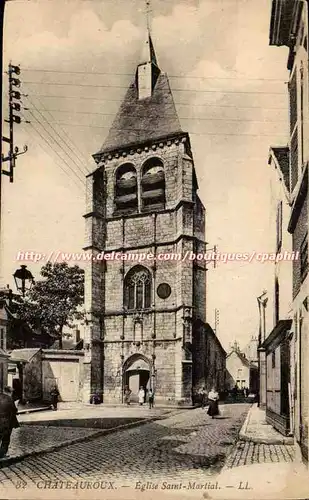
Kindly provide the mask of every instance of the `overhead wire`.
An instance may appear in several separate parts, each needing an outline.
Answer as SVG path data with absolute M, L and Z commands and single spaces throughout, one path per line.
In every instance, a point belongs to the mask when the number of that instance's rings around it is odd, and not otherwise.
M 82 190 L 81 185 L 82 184 L 77 183 L 77 180 L 71 176 L 68 172 L 62 165 L 63 162 L 68 166 L 70 170 L 72 170 L 69 164 L 63 159 L 49 142 L 43 135 L 38 128 L 34 126 L 33 122 L 30 122 L 29 124 L 40 138 L 43 140 L 52 151 L 55 154 L 60 158 L 61 162 L 60 162 L 56 160 L 56 162 L 64 173 L 69 176 L 80 190 Z M 44 148 L 42 143 L 38 145 L 46 152 L 49 157 L 50 153 Z M 74 174 L 74 169 L 73 172 Z
M 86 164 L 89 162 L 84 155 L 84 154 L 78 147 L 74 142 L 66 131 L 59 125 L 59 128 L 63 135 L 64 134 L 67 138 L 70 143 L 71 141 L 72 146 L 76 149 L 75 150 L 70 148 L 70 149 L 83 166 L 84 168 L 84 164 L 81 161 L 80 157 L 82 157 Z M 55 119 L 52 113 L 54 110 L 47 109 L 44 105 L 40 99 L 38 99 L 39 103 L 43 106 L 43 109 L 35 108 L 38 111 L 43 111 L 47 113 L 53 120 Z M 78 151 L 79 155 L 75 152 Z
M 63 74 L 74 74 L 89 75 L 93 75 L 118 76 L 132 76 L 132 73 L 99 72 L 91 71 L 78 71 L 56 70 L 40 68 L 22 68 L 23 71 L 30 72 L 52 73 Z M 231 77 L 209 77 L 194 75 L 178 75 L 168 74 L 168 78 L 172 78 L 179 79 L 183 78 L 186 79 L 192 79 L 215 80 L 222 80 L 245 81 L 243 80 L 252 81 L 275 82 L 282 82 L 282 79 L 272 78 L 253 78 L 243 77 L 239 78 Z
M 286 111 L 286 107 L 275 107 L 253 106 L 246 106 L 228 105 L 224 105 L 209 103 L 203 104 L 185 103 L 174 100 L 175 104 L 179 106 L 189 106 L 190 108 L 199 107 L 213 107 L 226 108 L 249 109 L 258 109 L 277 110 L 281 110 Z M 48 98 L 63 99 L 76 99 L 93 101 L 108 102 L 123 102 L 123 99 L 119 99 L 110 98 L 106 99 L 99 97 L 78 96 L 66 95 L 59 95 L 42 94 L 32 93 L 32 95 L 42 97 Z
M 209 117 L 211 118 L 195 117 L 185 117 L 179 115 L 179 119 L 184 120 L 209 121 L 218 121 L 235 122 L 240 121 L 238 122 L 263 123 L 286 123 L 286 120 L 256 120 L 237 118 L 217 118 Z M 115 113 L 96 112 L 88 111 L 71 110 L 57 109 L 47 110 L 45 107 L 45 111 L 48 111 L 56 113 L 84 114 L 106 116 L 115 116 Z M 143 115 L 136 114 L 132 114 L 129 116 L 139 118 L 144 118 Z M 171 116 L 172 118 L 175 114 L 168 114 L 168 113 L 164 115 L 167 117 Z M 39 108 L 36 109 L 39 111 Z
M 82 179 L 72 167 L 56 150 L 46 139 L 38 130 L 37 131 L 41 137 L 45 140 L 51 148 L 64 163 L 66 163 L 66 164 L 76 177 L 82 184 L 84 184 L 84 180 Z M 43 128 L 48 137 L 49 138 L 57 144 L 64 153 L 66 156 L 67 154 L 60 144 L 57 141 L 50 133 L 38 118 L 31 112 L 33 111 L 29 111 L 30 114 L 36 122 L 39 125 Z M 33 122 L 29 123 L 33 126 Z
M 238 90 L 240 91 L 221 89 L 187 89 L 176 88 L 172 87 L 172 92 L 211 93 L 239 94 L 246 94 L 269 95 L 285 95 L 285 92 L 271 91 L 264 92 L 254 91 L 250 91 Z M 34 85 L 62 86 L 79 87 L 102 88 L 106 88 L 110 90 L 115 89 L 127 89 L 129 86 L 119 85 L 113 85 L 91 84 L 72 83 L 64 82 L 56 82 L 36 81 L 25 80 L 24 83 Z
M 31 110 L 29 110 L 29 113 L 31 113 L 33 117 L 37 120 L 45 131 L 51 138 L 60 148 L 70 159 L 75 165 L 81 174 L 84 176 L 86 175 L 84 171 L 82 169 L 76 162 L 73 157 L 69 153 L 65 151 L 61 143 L 54 137 L 53 137 L 43 123 L 39 121 L 37 117 L 33 114 Z M 72 149 L 60 135 L 52 125 L 53 122 L 50 121 L 46 119 L 43 114 L 39 111 L 38 110 L 32 100 L 31 100 L 28 95 L 27 99 L 34 107 L 39 113 L 40 115 L 47 124 L 54 132 L 60 140 L 61 141 L 75 154 L 75 153 Z
M 251 137 L 286 137 L 286 134 L 280 134 L 276 133 L 272 134 L 254 134 L 232 133 L 199 133 L 190 131 L 188 135 L 211 136 L 234 136 Z M 61 122 L 53 122 L 68 126 L 73 126 L 92 129 L 92 128 L 105 129 L 109 129 L 112 127 L 110 126 L 86 125 L 80 124 Z M 144 129 L 139 129 L 133 127 L 129 128 L 117 128 L 114 130 L 123 131 L 131 131 L 142 132 Z

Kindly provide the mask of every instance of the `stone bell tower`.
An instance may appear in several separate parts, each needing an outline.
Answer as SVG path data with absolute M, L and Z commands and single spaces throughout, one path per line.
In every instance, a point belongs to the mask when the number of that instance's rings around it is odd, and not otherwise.
M 139 387 L 154 389 L 156 401 L 170 403 L 190 403 L 198 374 L 197 366 L 204 357 L 203 344 L 195 337 L 194 326 L 196 321 L 205 322 L 206 293 L 205 262 L 189 260 L 190 252 L 205 252 L 205 210 L 197 194 L 198 187 L 189 137 L 181 128 L 167 76 L 160 70 L 151 38 L 148 33 L 142 58 L 106 139 L 98 153 L 93 155 L 98 167 L 87 179 L 86 250 L 93 257 L 86 270 L 85 305 L 88 315 L 85 348 L 83 387 L 85 401 L 92 392 L 101 392 L 104 402 L 122 403 L 125 386 L 130 387 L 132 401 L 136 400 Z M 102 252 L 106 253 L 104 260 L 96 258 Z

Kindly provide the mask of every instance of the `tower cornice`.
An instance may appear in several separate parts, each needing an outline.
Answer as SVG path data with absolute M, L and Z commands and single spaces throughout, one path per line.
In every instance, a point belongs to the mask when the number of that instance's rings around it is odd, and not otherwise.
M 96 153 L 93 156 L 96 163 L 103 162 L 115 158 L 124 157 L 129 157 L 133 155 L 141 153 L 145 151 L 153 150 L 154 152 L 158 149 L 174 144 L 185 143 L 187 142 L 191 150 L 189 134 L 186 132 L 177 132 L 172 134 L 160 136 L 154 140 L 146 140 L 142 142 L 138 142 L 136 141 L 122 147 L 116 148 L 106 149 L 105 151 Z

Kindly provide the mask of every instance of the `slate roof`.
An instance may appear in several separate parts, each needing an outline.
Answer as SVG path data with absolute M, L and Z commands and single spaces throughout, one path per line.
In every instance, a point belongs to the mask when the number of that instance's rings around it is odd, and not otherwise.
M 171 135 L 183 132 L 179 121 L 168 79 L 166 73 L 160 73 L 155 84 L 151 97 L 138 100 L 138 91 L 136 81 L 131 84 L 110 129 L 107 137 L 99 153 L 111 151 L 126 147 L 135 144 L 139 144 Z
M 253 367 L 254 369 L 255 365 L 249 360 L 248 360 L 244 354 L 244 353 L 241 352 L 237 350 L 233 349 L 232 350 L 227 356 L 227 358 L 231 356 L 234 352 L 236 354 L 243 364 L 245 366 L 249 368 L 249 367 Z
M 283 176 L 283 178 L 287 191 L 290 192 L 290 187 L 289 166 L 289 148 L 287 147 L 272 147 L 273 152 L 276 158 Z

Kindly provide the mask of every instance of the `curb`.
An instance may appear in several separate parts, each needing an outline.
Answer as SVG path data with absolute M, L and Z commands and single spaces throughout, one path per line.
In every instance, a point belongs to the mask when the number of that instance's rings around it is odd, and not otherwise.
M 251 442 L 257 444 L 265 444 L 272 445 L 270 444 L 279 445 L 294 445 L 294 438 L 292 437 L 273 438 L 269 438 L 251 437 L 244 434 L 243 435 L 239 435 L 239 440 L 242 441 Z
M 246 437 L 246 433 L 250 418 L 253 405 L 250 406 L 252 407 L 250 407 L 244 422 L 239 432 L 238 437 L 239 440 L 247 440 Z
M 240 431 L 238 436 L 240 441 L 251 442 L 258 444 L 271 444 L 294 445 L 294 437 L 287 437 L 278 435 L 278 437 L 274 438 L 253 437 L 247 434 L 247 428 L 250 420 L 251 412 L 253 406 L 251 406 L 248 413 L 244 423 Z
M 18 410 L 17 416 L 36 412 L 42 411 L 46 411 L 51 409 L 51 407 L 37 407 L 39 408 L 23 409 L 19 411 Z
M 155 421 L 164 419 L 171 415 L 174 412 L 166 412 L 166 414 L 153 417 L 147 418 L 133 422 L 108 429 L 104 429 L 96 431 L 92 434 L 87 436 L 79 437 L 72 439 L 72 440 L 45 447 L 39 450 L 34 450 L 30 452 L 23 453 L 19 455 L 11 457 L 0 459 L 0 469 L 21 461 L 25 459 L 33 456 L 37 456 L 42 454 L 52 452 L 62 448 L 73 444 L 80 443 L 93 440 L 98 437 L 113 433 L 119 431 L 128 429 L 140 426 Z

